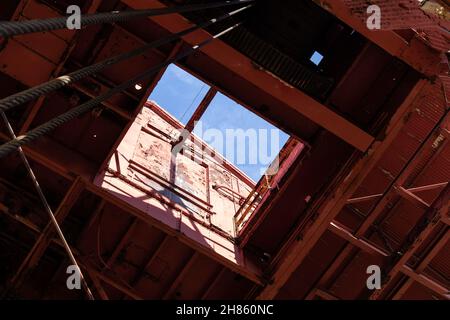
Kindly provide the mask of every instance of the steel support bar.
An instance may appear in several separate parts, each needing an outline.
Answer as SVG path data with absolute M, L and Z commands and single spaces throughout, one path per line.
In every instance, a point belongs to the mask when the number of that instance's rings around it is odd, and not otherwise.
M 170 239 L 168 235 L 164 235 L 164 237 L 160 243 L 159 242 L 158 247 L 155 252 L 152 252 L 148 258 L 145 264 L 139 271 L 131 282 L 131 285 L 134 286 L 137 284 L 142 277 L 146 271 L 152 264 L 161 252 L 169 240 Z
M 307 255 L 328 228 L 330 224 L 343 208 L 346 204 L 347 200 L 353 195 L 360 185 L 375 166 L 392 143 L 405 124 L 410 115 L 413 110 L 414 102 L 424 87 L 425 81 L 421 80 L 413 89 L 398 109 L 387 128 L 384 140 L 376 142 L 366 156 L 360 159 L 340 185 L 323 203 L 319 209 L 313 206 L 309 209 L 319 213 L 318 217 L 308 229 L 303 233 L 303 240 L 298 241 L 298 235 L 302 230 L 294 230 L 287 242 L 280 252 L 279 256 L 284 258 L 279 259 L 273 267 L 275 271 L 273 275 L 273 282 L 265 287 L 258 297 L 258 299 L 273 299 L 282 287 L 304 260 Z
M 217 42 L 201 50 L 207 57 L 226 67 L 232 73 L 237 75 L 257 88 L 266 93 L 317 124 L 361 151 L 365 152 L 375 139 L 363 130 L 337 114 L 327 107 L 312 98 L 298 89 L 288 85 L 267 72 L 262 71 L 255 67 L 253 62 L 248 58 L 223 42 Z M 174 15 L 169 17 L 156 17 L 151 20 L 171 33 L 175 33 L 186 28 L 190 24 L 182 15 Z M 182 38 L 188 43 L 192 45 L 209 37 L 209 35 L 206 31 L 200 32 Z M 133 8 L 140 9 L 145 8 L 148 4 L 149 0 L 123 0 L 122 2 Z M 151 2 L 159 5 L 164 6 L 161 1 L 151 0 Z
M 198 252 L 195 252 L 191 257 L 188 262 L 184 265 L 181 271 L 176 278 L 172 283 L 170 287 L 164 295 L 163 300 L 167 300 L 171 298 L 174 292 L 185 276 L 186 274 L 191 268 L 198 258 L 199 256 Z
M 44 254 L 51 241 L 54 230 L 52 222 L 49 222 L 44 229 L 22 263 L 17 270 L 16 273 L 12 279 L 11 284 L 13 286 L 19 285 L 26 275 L 27 271 L 37 265 L 39 261 Z M 65 219 L 84 188 L 84 185 L 80 179 L 76 179 L 68 191 L 55 213 L 55 217 L 58 223 L 62 223 Z
M 102 300 L 109 300 L 109 298 L 105 290 L 102 285 L 100 280 L 90 269 L 86 269 L 87 272 L 92 281 L 97 292 Z
M 116 94 L 150 77 L 161 69 L 182 59 L 187 57 L 201 48 L 208 45 L 216 39 L 233 30 L 241 24 L 239 23 L 227 29 L 192 47 L 166 62 L 161 63 L 147 71 L 146 71 L 127 81 L 111 89 L 98 97 L 70 110 L 62 115 L 58 116 L 34 129 L 25 134 L 20 136 L 1 146 L 0 147 L 0 158 L 4 157 L 17 149 L 21 146 L 30 142 L 40 137 L 62 125 L 76 118 L 93 109 L 104 101 L 110 98 Z
M 329 300 L 331 301 L 336 300 L 340 300 L 339 298 L 323 290 L 319 289 L 318 288 L 315 292 L 315 295 L 325 300 Z
M 138 18 L 165 15 L 177 13 L 185 13 L 189 12 L 223 7 L 233 5 L 244 4 L 253 2 L 256 0 L 237 0 L 233 1 L 223 1 L 204 4 L 197 4 L 172 7 L 139 10 L 119 11 L 81 15 L 80 19 L 81 27 L 96 24 L 123 22 Z M 65 17 L 59 17 L 55 18 L 4 22 L 0 23 L 0 35 L 4 38 L 25 34 L 62 29 L 68 28 L 69 18 Z
M 415 272 L 410 268 L 405 265 L 400 267 L 399 271 L 406 275 L 412 279 L 417 282 L 436 293 L 448 300 L 450 300 L 450 288 L 447 288 L 438 283 L 426 276 L 422 274 L 419 274 Z
M 444 247 L 450 239 L 450 232 L 448 229 L 445 234 L 433 247 L 433 248 L 420 263 L 418 267 L 415 269 L 415 273 L 422 274 L 424 270 L 428 267 L 429 263 L 435 258 Z M 415 281 L 410 277 L 396 292 L 392 299 L 395 300 L 401 299 Z
M 114 262 L 117 258 L 124 247 L 129 240 L 136 228 L 139 222 L 139 219 L 135 217 L 121 238 L 110 257 L 108 259 L 105 268 L 107 268 L 111 267 Z
M 387 289 L 397 274 L 402 271 L 402 267 L 406 264 L 416 251 L 422 242 L 429 236 L 439 223 L 442 217 L 446 215 L 449 211 L 450 205 L 450 183 L 442 192 L 425 214 L 422 220 L 426 219 L 423 224 L 419 222 L 416 229 L 415 227 L 411 233 L 417 233 L 412 235 L 414 239 L 410 245 L 408 245 L 407 249 L 394 265 L 390 269 L 387 278 L 388 279 L 384 284 L 381 290 L 377 290 L 371 295 L 370 299 L 376 299 L 383 296 L 386 293 Z
M 215 277 L 213 281 L 208 287 L 202 295 L 201 299 L 199 300 L 203 300 L 207 299 L 207 298 L 213 289 L 217 284 L 227 269 L 223 267 L 221 267 L 220 270 Z
M 330 231 L 349 242 L 353 245 L 371 254 L 386 257 L 388 257 L 390 254 L 380 249 L 363 239 L 358 238 L 353 235 L 342 227 L 336 224 L 336 222 L 332 222 L 329 227 Z
M 394 190 L 403 198 L 410 202 L 419 208 L 425 210 L 427 210 L 430 206 L 429 204 L 419 197 L 415 195 L 411 192 L 400 186 L 394 186 Z
M 212 87 L 211 87 L 202 101 L 199 105 L 190 119 L 186 125 L 184 129 L 191 133 L 194 129 L 196 122 L 200 120 L 206 110 L 218 92 L 216 88 Z
M 406 189 L 406 192 L 407 191 L 414 194 L 415 193 L 445 188 L 447 186 L 448 182 L 442 182 L 444 183 L 440 183 L 423 186 L 415 187 Z M 359 203 L 367 201 L 375 200 L 382 197 L 384 195 L 382 193 L 378 194 L 377 194 L 365 196 L 349 199 L 346 204 L 352 204 Z
M 33 185 L 36 190 L 45 210 L 49 216 L 51 222 L 63 244 L 65 250 L 69 258 L 72 263 L 76 268 L 79 274 L 81 281 L 90 300 L 94 300 L 94 298 L 89 287 L 77 262 L 66 240 L 64 235 L 54 214 L 45 196 L 24 152 L 20 146 L 18 149 L 20 157 L 32 181 Z M 1 116 L 8 131 L 12 138 L 15 139 L 17 138 L 13 129 L 7 117 L 4 112 L 0 112 Z
M 145 300 L 137 293 L 133 289 L 126 286 L 120 284 L 116 281 L 108 276 L 89 266 L 84 264 L 80 264 L 85 270 L 89 270 L 89 273 L 96 277 L 103 282 L 118 290 L 123 293 L 135 300 Z
M 212 19 L 193 27 L 191 27 L 178 33 L 173 34 L 165 38 L 154 41 L 129 52 L 123 53 L 70 73 L 51 80 L 47 82 L 29 89 L 25 90 L 4 98 L 0 100 L 0 110 L 6 111 L 37 98 L 43 95 L 59 89 L 92 75 L 96 74 L 105 69 L 121 62 L 140 55 L 151 49 L 157 48 L 170 43 L 196 31 L 207 27 L 221 21 L 233 16 L 253 6 L 249 5 L 242 8 Z M 39 107 L 43 100 L 36 105 Z

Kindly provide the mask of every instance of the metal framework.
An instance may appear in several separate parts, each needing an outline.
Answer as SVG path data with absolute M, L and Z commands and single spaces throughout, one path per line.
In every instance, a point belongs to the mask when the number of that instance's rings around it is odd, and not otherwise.
M 8 92 L 0 102 L 0 109 L 9 134 L 1 133 L 0 164 L 9 168 L 17 150 L 51 221 L 41 225 L 36 217 L 16 212 L 13 204 L 1 195 L 3 189 L 19 196 L 22 189 L 2 177 L 0 181 L 0 218 L 31 234 L 32 244 L 24 237 L 10 238 L 6 231 L 0 230 L 0 240 L 19 244 L 26 252 L 3 292 L 4 297 L 17 293 L 27 295 L 27 286 L 34 271 L 45 267 L 50 251 L 56 250 L 63 259 L 49 282 L 54 285 L 64 273 L 66 257 L 79 268 L 88 298 L 106 300 L 122 298 L 141 300 L 151 298 L 170 299 L 179 298 L 255 298 L 259 299 L 290 298 L 289 292 L 299 288 L 297 298 L 335 300 L 350 298 L 403 299 L 415 294 L 450 299 L 445 266 L 450 234 L 448 157 L 449 135 L 448 74 L 442 74 L 441 52 L 414 32 L 410 38 L 390 30 L 370 32 L 346 1 L 326 2 L 314 1 L 369 40 L 341 81 L 366 81 L 355 76 L 356 71 L 374 71 L 367 65 L 358 65 L 373 43 L 382 48 L 367 61 L 387 60 L 387 53 L 406 63 L 408 72 L 418 71 L 421 75 L 403 75 L 393 90 L 373 88 L 388 96 L 370 121 L 370 134 L 349 120 L 357 111 L 348 109 L 346 117 L 329 106 L 331 100 L 321 103 L 257 66 L 253 61 L 225 42 L 217 39 L 243 25 L 232 20 L 232 26 L 212 35 L 204 30 L 259 4 L 255 1 L 224 1 L 198 5 L 167 6 L 156 0 L 120 0 L 124 12 L 97 13 L 103 2 L 94 0 L 83 10 L 82 29 L 69 36 L 55 30 L 65 28 L 66 17 L 44 19 L 46 14 L 17 22 L 25 10 L 36 2 L 20 1 L 10 22 L 0 23 L 0 33 L 6 40 L 0 59 L 7 61 L 1 72 L 21 84 L 17 93 Z M 200 78 L 215 70 L 227 70 L 203 80 L 212 86 L 184 128 L 190 134 L 217 93 L 250 89 L 277 103 L 284 111 L 260 108 L 265 118 L 280 126 L 289 116 L 300 115 L 318 129 L 314 135 L 297 136 L 302 142 L 292 140 L 281 154 L 282 164 L 276 176 L 261 180 L 245 200 L 240 186 L 253 183 L 226 161 L 212 174 L 204 152 L 209 146 L 201 145 L 201 152 L 183 153 L 169 159 L 169 178 L 154 168 L 146 168 L 132 158 L 139 140 L 128 141 L 145 134 L 175 144 L 162 124 L 181 130 L 175 119 L 145 102 L 171 63 L 196 66 L 195 74 Z M 381 290 L 371 292 L 348 282 L 348 291 L 337 290 L 344 277 L 373 260 L 381 264 L 385 273 Z M 206 198 L 177 184 L 177 175 L 192 173 L 195 168 L 179 169 L 178 162 L 186 157 L 196 158 L 205 172 Z M 109 147 L 96 160 L 92 160 L 100 151 L 85 149 L 85 140 L 67 133 L 77 120 L 89 135 L 102 138 L 115 129 L 111 123 L 121 123 L 116 132 L 92 148 Z M 33 172 L 43 168 L 42 186 L 55 189 L 53 175 L 68 184 L 67 190 L 56 190 L 63 195 L 54 213 Z M 38 76 L 21 74 L 11 62 L 11 52 L 17 52 L 41 62 L 43 73 Z M 206 9 L 218 9 L 237 4 L 246 5 L 194 26 L 181 14 Z M 236 210 L 230 231 L 216 226 L 217 196 L 230 201 Z M 53 52 L 34 47 L 43 30 L 48 31 L 46 41 L 64 41 L 63 50 L 47 67 Z M 97 39 L 86 50 L 92 57 L 80 58 L 88 28 L 97 28 Z M 295 211 L 298 215 L 287 234 L 276 222 L 290 215 L 282 210 Z M 72 93 L 68 107 L 61 113 L 57 108 L 64 89 Z M 142 125 L 144 109 L 154 113 L 161 122 Z M 331 155 L 321 147 L 341 143 L 346 153 Z M 12 109 L 19 113 L 21 104 L 29 107 L 19 120 L 3 113 Z M 202 219 L 179 202 L 200 207 L 207 214 Z M 409 151 L 400 161 L 390 156 L 400 145 Z M 413 213 L 403 228 L 398 221 L 406 207 Z M 220 172 L 232 178 L 210 188 L 211 179 L 220 179 Z M 289 193 L 299 180 L 312 189 L 300 187 L 299 195 Z M 365 112 L 380 100 L 369 95 Z M 61 229 L 62 223 L 71 226 L 67 241 Z M 155 184 L 163 186 L 170 195 L 152 190 Z M 90 213 L 83 216 L 79 207 L 89 203 Z M 142 84 L 144 91 L 133 90 L 134 84 Z M 313 165 L 314 160 L 323 163 L 325 169 Z M 273 226 L 273 234 L 267 234 L 267 225 Z M 334 161 L 338 170 L 327 170 Z M 299 281 L 298 274 L 312 276 Z M 325 242 L 330 251 L 319 250 Z M 134 76 L 136 68 L 146 70 Z M 383 79 L 384 74 L 376 74 L 376 80 Z M 17 138 L 14 129 L 17 125 L 20 133 Z M 339 82 L 334 91 L 343 90 Z M 141 183 L 132 179 L 140 175 Z M 393 229 L 385 228 L 392 221 Z

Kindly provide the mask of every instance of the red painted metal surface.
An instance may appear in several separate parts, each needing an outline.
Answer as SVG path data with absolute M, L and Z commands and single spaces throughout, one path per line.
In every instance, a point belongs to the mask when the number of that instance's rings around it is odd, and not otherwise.
M 342 74 L 327 101 L 320 103 L 254 64 L 251 60 L 220 40 L 179 65 L 271 122 L 296 135 L 305 144 L 290 143 L 280 156 L 284 160 L 278 175 L 268 181 L 261 180 L 257 189 L 264 194 L 235 231 L 235 214 L 242 211 L 240 199 L 248 197 L 255 184 L 228 162 L 203 156 L 210 148 L 204 144 L 192 162 L 189 152 L 181 153 L 173 163 L 170 154 L 173 134 L 183 126 L 154 104 L 143 105 L 164 71 L 143 84 L 144 90 L 129 90 L 113 97 L 92 113 L 83 116 L 24 148 L 52 205 L 60 209 L 63 227 L 94 289 L 94 296 L 103 299 L 239 299 L 249 298 L 308 299 L 448 299 L 444 291 L 449 289 L 449 214 L 444 211 L 439 221 L 427 222 L 428 206 L 440 200 L 450 178 L 449 120 L 448 113 L 450 92 L 447 61 L 440 53 L 448 51 L 448 36 L 442 34 L 443 21 L 417 10 L 416 1 L 378 2 L 385 13 L 384 30 L 373 32 L 364 27 L 361 1 L 316 1 L 369 40 L 348 69 L 336 65 Z M 0 285 L 9 295 L 24 298 L 56 298 L 79 299 L 84 297 L 65 288 L 65 262 L 61 244 L 46 227 L 47 221 L 19 163 L 17 154 L 0 160 L 0 253 L 2 262 Z M 76 32 L 63 30 L 17 37 L 10 40 L 0 54 L 0 96 L 5 96 L 191 26 L 180 14 L 113 25 L 93 26 Z M 210 36 L 206 31 L 199 31 L 175 44 L 166 46 L 107 69 L 101 73 L 34 101 L 8 114 L 16 130 L 22 133 L 126 80 L 135 74 L 167 59 L 186 47 Z M 0 12 L 7 19 L 27 19 L 64 15 L 62 2 L 22 0 Z M 160 1 L 125 0 L 116 2 L 98 0 L 82 2 L 84 12 L 162 6 Z M 384 282 L 383 290 L 374 294 L 365 288 L 365 267 L 375 263 L 395 275 Z M 9 138 L 2 130 L 0 137 L 4 142 Z M 406 258 L 395 264 L 398 253 Z M 396 30 L 405 26 L 416 30 Z M 406 19 L 402 12 L 412 13 Z

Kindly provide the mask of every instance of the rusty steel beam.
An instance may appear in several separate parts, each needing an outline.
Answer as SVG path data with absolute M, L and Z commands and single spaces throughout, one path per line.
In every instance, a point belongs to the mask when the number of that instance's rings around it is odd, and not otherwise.
M 258 88 L 272 96 L 325 129 L 329 131 L 356 148 L 361 151 L 366 151 L 374 140 L 374 138 L 350 122 L 301 91 L 286 84 L 272 75 L 260 70 L 257 70 L 251 60 L 228 45 L 221 41 L 217 41 L 208 47 L 203 48 L 199 50 L 213 60 L 226 67 L 232 72 L 238 75 Z M 173 34 L 190 26 L 190 22 L 180 15 L 175 14 L 168 17 L 152 17 L 151 20 Z M 161 1 L 155 0 L 123 0 L 122 2 L 134 9 L 140 9 L 148 7 L 150 4 L 154 7 L 166 7 Z M 193 34 L 183 37 L 186 42 L 193 45 L 210 37 L 208 33 L 204 31 L 198 31 Z
M 37 265 L 37 264 L 45 252 L 51 241 L 51 237 L 55 231 L 52 223 L 48 223 L 27 255 L 19 267 L 17 271 L 11 280 L 10 287 L 16 287 L 22 282 L 30 270 L 32 268 Z M 64 197 L 55 213 L 55 217 L 59 223 L 63 223 L 69 212 L 84 189 L 84 183 L 78 178 L 73 183 L 69 190 Z
M 419 274 L 413 271 L 412 269 L 405 265 L 404 265 L 400 267 L 399 271 L 406 275 L 410 278 L 417 282 L 436 293 L 444 298 L 448 300 L 450 300 L 450 288 L 447 288 L 426 276 L 422 274 Z
M 406 265 L 409 260 L 420 246 L 439 224 L 443 216 L 447 215 L 450 207 L 450 183 L 441 193 L 427 211 L 424 216 L 426 223 L 425 227 L 421 227 L 417 230 L 413 229 L 413 233 L 418 233 L 414 235 L 414 240 L 408 248 L 390 269 L 387 278 L 388 279 L 383 285 L 382 289 L 374 292 L 370 297 L 370 299 L 376 299 L 382 297 L 387 293 L 387 289 L 397 274 L 402 271 L 403 266 Z
M 420 192 L 433 190 L 445 188 L 447 186 L 448 182 L 441 182 L 443 183 L 439 183 L 423 186 L 408 188 L 405 190 L 407 191 L 414 194 L 415 193 L 420 193 Z M 378 194 L 377 194 L 365 196 L 349 199 L 346 204 L 352 204 L 359 203 L 372 200 L 375 200 L 382 197 L 384 195 L 382 193 Z
M 304 233 L 302 240 L 297 240 L 301 230 L 294 230 L 286 244 L 282 249 L 280 253 L 284 258 L 274 266 L 273 282 L 265 287 L 258 297 L 258 299 L 270 299 L 274 298 L 282 287 L 303 261 L 307 255 L 328 228 L 330 224 L 346 204 L 347 200 L 351 197 L 392 143 L 405 124 L 410 115 L 414 110 L 414 103 L 419 94 L 424 88 L 426 81 L 420 80 L 416 85 L 391 119 L 383 140 L 375 142 L 366 155 L 359 160 L 348 175 L 336 190 L 324 201 L 322 207 L 317 209 L 312 206 L 311 209 L 319 213 L 318 217 Z
M 205 291 L 202 295 L 200 300 L 204 300 L 208 297 L 212 290 L 217 284 L 227 269 L 223 267 L 221 267 L 220 270 L 215 277 L 212 283 L 207 287 Z
M 124 294 L 135 300 L 144 300 L 134 289 L 121 284 L 117 283 L 117 281 L 110 277 L 104 274 L 97 270 L 93 267 L 86 265 L 88 264 L 81 263 L 82 268 L 83 268 L 91 274 L 96 277 L 103 282 L 113 287 Z
M 448 119 L 448 115 L 443 116 L 436 126 L 434 131 L 432 130 L 427 139 L 422 142 L 421 146 L 402 172 L 392 183 L 392 188 L 396 184 L 401 184 L 405 183 L 414 167 L 421 162 L 422 158 L 424 155 L 425 147 L 431 146 L 439 133 L 442 125 L 444 127 Z M 371 211 L 366 219 L 358 229 L 355 234 L 356 237 L 362 237 L 370 228 L 375 221 L 383 211 L 385 207 L 392 197 L 392 193 L 388 192 L 376 198 L 381 198 L 375 207 Z M 347 244 L 343 250 L 338 255 L 332 263 L 325 274 L 319 279 L 318 284 L 319 286 L 324 287 L 330 280 L 335 272 L 341 267 L 344 262 L 350 262 L 348 256 L 354 251 L 352 245 L 353 244 Z M 427 164 L 430 165 L 435 157 L 442 150 L 442 146 L 433 156 Z M 307 295 L 307 299 L 311 299 L 313 290 Z M 438 187 L 442 187 L 448 186 L 448 182 L 442 185 L 440 183 Z M 427 190 L 429 186 L 425 186 L 423 190 Z M 420 187 L 416 189 L 422 189 Z
M 419 197 L 415 195 L 411 192 L 402 187 L 397 185 L 393 187 L 394 191 L 401 196 L 401 197 L 410 202 L 419 208 L 425 210 L 427 210 L 430 206 L 429 204 Z
M 86 270 L 91 277 L 96 277 L 100 280 L 108 284 L 113 287 L 132 298 L 136 300 L 144 300 L 133 290 L 122 285 L 118 283 L 113 279 L 106 275 L 102 274 L 98 271 L 91 267 L 81 262 L 80 263 L 81 268 Z M 7 213 L 6 216 L 20 223 L 24 226 L 38 234 L 42 234 L 45 230 L 40 230 L 34 223 L 25 218 L 18 219 L 18 216 Z M 50 241 L 56 244 L 62 248 L 64 247 L 63 243 L 58 239 L 54 238 Z M 77 258 L 80 258 L 80 254 L 76 250 L 72 248 Z
M 174 292 L 177 288 L 178 286 L 183 280 L 186 275 L 186 274 L 192 267 L 194 263 L 195 263 L 199 256 L 198 252 L 194 252 L 192 256 L 190 257 L 188 262 L 182 267 L 182 269 L 175 279 L 174 279 L 172 283 L 166 292 L 163 297 L 163 300 L 167 300 L 171 298 Z
M 353 245 L 371 254 L 386 257 L 390 256 L 390 254 L 381 249 L 378 248 L 372 244 L 365 240 L 354 236 L 352 233 L 346 230 L 341 226 L 338 225 L 337 222 L 331 222 L 329 228 L 329 230 L 340 237 L 349 242 Z
M 98 276 L 91 271 L 91 269 L 86 269 L 86 270 L 94 285 L 94 287 L 102 300 L 109 300 L 109 298 L 105 290 L 102 285 L 100 280 Z
M 315 295 L 325 300 L 329 300 L 331 301 L 336 300 L 340 300 L 339 298 L 329 293 L 324 290 L 320 289 L 318 289 L 315 291 Z
M 139 219 L 135 217 L 134 217 L 132 221 L 123 235 L 115 247 L 114 251 L 108 259 L 106 263 L 105 269 L 106 268 L 110 268 L 115 261 L 126 244 L 129 240 L 135 230 L 135 229 L 139 223 Z
M 343 0 L 328 1 L 324 0 L 313 0 L 319 5 L 372 42 L 382 48 L 387 52 L 403 61 L 421 73 L 427 76 L 432 77 L 436 76 L 439 72 L 439 66 L 441 59 L 439 52 L 434 50 L 416 36 L 408 42 L 393 31 L 387 30 L 370 30 L 362 20 L 352 14 L 351 10 L 345 4 Z
M 432 250 L 428 253 L 415 270 L 416 274 L 422 274 L 424 270 L 428 267 L 429 263 L 435 258 L 444 247 L 450 239 L 450 232 L 448 229 L 444 236 L 433 246 Z M 397 300 L 401 299 L 415 281 L 414 279 L 410 278 L 400 287 L 392 298 L 393 300 Z
M 155 252 L 150 253 L 149 258 L 148 256 L 147 261 L 145 264 L 139 271 L 131 282 L 131 285 L 134 286 L 136 285 L 145 273 L 146 271 L 151 265 L 153 263 L 169 240 L 170 239 L 168 235 L 166 233 L 163 238 L 159 244 Z
M 449 120 L 450 116 L 448 110 L 441 118 L 435 126 L 435 127 L 424 141 L 422 141 L 421 145 L 399 175 L 397 176 L 391 184 L 391 187 L 386 191 L 384 195 L 378 202 L 360 228 L 367 231 L 383 211 L 388 202 L 393 198 L 395 194 L 390 193 L 395 185 L 402 185 L 406 182 L 414 168 L 422 161 L 425 154 L 425 148 L 428 147 L 432 148 L 433 143 L 438 135 L 441 127 Z M 432 161 L 429 161 L 428 164 L 432 163 Z
M 207 93 L 204 98 L 196 109 L 194 113 L 187 123 L 184 129 L 188 131 L 188 132 L 192 132 L 194 129 L 196 122 L 200 120 L 206 110 L 216 95 L 218 91 L 215 87 L 211 87 Z

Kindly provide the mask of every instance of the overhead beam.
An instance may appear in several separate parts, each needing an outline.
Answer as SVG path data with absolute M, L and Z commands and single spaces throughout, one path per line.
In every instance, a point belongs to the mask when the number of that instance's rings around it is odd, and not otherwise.
M 436 293 L 444 298 L 448 300 L 450 300 L 450 288 L 447 288 L 426 276 L 422 274 L 419 274 L 415 272 L 410 268 L 405 265 L 400 268 L 400 271 L 412 279 L 417 282 Z
M 195 252 L 190 258 L 188 262 L 184 265 L 181 271 L 178 275 L 174 280 L 169 288 L 164 295 L 163 300 L 167 300 L 171 298 L 174 292 L 182 281 L 186 275 L 186 274 L 192 267 L 194 263 L 195 263 L 199 256 L 198 252 Z
M 433 190 L 446 188 L 445 187 L 447 186 L 448 182 L 441 182 L 443 183 L 438 183 L 424 186 L 414 187 L 406 189 L 406 191 L 407 191 L 414 194 L 416 193 Z M 347 200 L 347 204 L 352 204 L 359 203 L 367 201 L 375 200 L 382 197 L 385 194 L 379 193 L 381 194 L 376 194 L 365 196 L 358 197 Z
M 370 299 L 376 299 L 385 295 L 390 285 L 397 274 L 404 271 L 404 267 L 416 251 L 420 246 L 439 224 L 443 216 L 447 215 L 450 207 L 450 185 L 448 185 L 441 193 L 431 206 L 426 212 L 422 220 L 426 219 L 427 224 L 422 228 L 420 223 L 416 224 L 422 229 L 415 230 L 416 228 L 413 229 L 412 233 L 418 232 L 417 234 L 411 235 L 414 239 L 407 249 L 390 269 L 387 278 L 388 279 L 383 285 L 381 289 L 374 292 L 370 297 Z
M 356 148 L 361 151 L 366 151 L 374 140 L 374 138 L 350 122 L 306 94 L 295 88 L 288 85 L 274 76 L 255 67 L 253 62 L 248 58 L 220 40 L 218 40 L 205 47 L 200 50 L 212 60 L 218 63 L 259 89 L 275 98 L 323 128 L 329 131 Z M 179 32 L 191 26 L 191 23 L 182 16 L 178 14 L 174 14 L 166 17 L 162 16 L 149 18 L 154 22 L 166 30 L 172 33 Z M 133 9 L 156 8 L 162 8 L 166 6 L 157 0 L 123 0 L 121 1 Z M 211 37 L 205 30 L 200 30 L 182 38 L 190 45 L 195 45 Z
M 432 249 L 420 263 L 419 265 L 415 270 L 416 273 L 421 274 L 427 268 L 429 264 L 439 253 L 444 247 L 450 239 L 450 230 L 447 230 L 444 236 L 434 245 Z M 411 276 L 396 292 L 392 299 L 395 300 L 401 299 L 415 281 Z
M 359 248 L 368 253 L 378 256 L 388 257 L 390 254 L 380 249 L 363 239 L 356 237 L 335 222 L 332 222 L 329 227 L 330 231 L 349 242 L 353 245 Z
M 123 235 L 117 244 L 113 252 L 106 262 L 106 264 L 105 268 L 108 268 L 112 266 L 114 262 L 117 258 L 124 247 L 129 240 L 135 230 L 135 229 L 139 223 L 139 219 L 135 216 L 132 221 Z
M 218 92 L 216 88 L 212 87 L 211 87 L 205 96 L 186 125 L 184 129 L 191 133 L 194 129 L 196 122 L 200 120 L 206 110 Z
M 315 292 L 315 295 L 325 300 L 329 300 L 331 301 L 336 300 L 340 300 L 339 298 L 323 290 L 319 289 L 318 288 Z
M 19 267 L 11 282 L 11 287 L 17 286 L 24 278 L 29 270 L 37 264 L 45 252 L 51 241 L 51 235 L 55 232 L 53 224 L 50 221 L 46 226 L 29 252 Z M 55 217 L 59 224 L 61 224 L 67 216 L 84 189 L 84 184 L 80 178 L 77 178 L 72 184 L 55 213 Z
M 310 207 L 318 213 L 318 217 L 309 227 L 306 231 L 303 231 L 298 226 L 294 231 L 281 252 L 282 258 L 273 268 L 275 270 L 272 283 L 268 285 L 263 289 L 258 298 L 263 300 L 272 299 L 277 295 L 279 291 L 304 260 L 307 255 L 328 228 L 330 224 L 343 208 L 349 199 L 359 187 L 366 177 L 376 165 L 392 143 L 407 121 L 414 107 L 414 103 L 419 94 L 424 89 L 425 83 L 422 79 L 416 85 L 401 105 L 392 119 L 386 131 L 384 139 L 375 143 L 365 157 L 360 158 L 348 175 L 334 192 L 326 198 L 320 208 Z M 303 232 L 303 237 L 299 240 L 298 233 Z
M 410 202 L 419 208 L 424 210 L 429 209 L 430 205 L 422 199 L 411 192 L 407 190 L 401 186 L 394 186 L 394 190 L 403 198 Z

